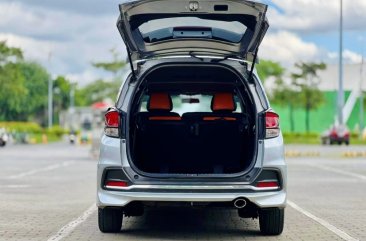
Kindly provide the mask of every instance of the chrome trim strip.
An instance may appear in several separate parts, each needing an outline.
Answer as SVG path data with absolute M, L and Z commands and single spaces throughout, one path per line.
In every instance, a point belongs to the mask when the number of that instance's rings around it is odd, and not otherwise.
M 194 185 L 133 185 L 126 187 L 120 187 L 110 186 L 106 185 L 105 188 L 113 190 L 123 190 L 144 189 L 153 189 L 172 190 L 170 191 L 179 190 L 229 190 L 227 191 L 234 190 L 247 190 L 260 191 L 279 190 L 279 187 L 271 187 L 259 188 L 249 185 L 243 185 L 217 186 L 209 185 L 211 186 L 205 185 L 206 186 Z

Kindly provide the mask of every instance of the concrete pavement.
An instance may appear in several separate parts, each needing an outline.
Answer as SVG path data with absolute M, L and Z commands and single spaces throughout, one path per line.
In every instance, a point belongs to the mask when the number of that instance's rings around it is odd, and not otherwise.
M 350 159 L 342 157 L 330 156 L 288 158 L 289 196 L 290 204 L 287 208 L 284 233 L 276 237 L 266 237 L 259 234 L 258 220 L 240 219 L 234 211 L 190 209 L 177 209 L 149 210 L 141 217 L 124 218 L 122 231 L 117 234 L 104 234 L 99 231 L 97 225 L 97 212 L 93 205 L 95 203 L 96 161 L 91 158 L 88 146 L 73 146 L 66 144 L 52 144 L 48 145 L 9 146 L 0 150 L 0 240 L 146 240 L 255 240 L 366 240 L 366 193 L 363 185 L 366 181 L 366 160 L 360 157 Z M 320 150 L 332 154 L 332 149 Z M 300 147 L 300 151 L 306 151 L 308 147 Z

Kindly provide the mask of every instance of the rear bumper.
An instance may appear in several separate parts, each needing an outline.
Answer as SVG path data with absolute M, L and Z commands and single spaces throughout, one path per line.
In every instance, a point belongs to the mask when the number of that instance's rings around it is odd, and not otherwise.
M 150 182 L 144 182 L 150 185 L 135 184 L 133 188 L 125 190 L 107 190 L 102 188 L 101 182 L 103 179 L 103 173 L 106 168 L 111 167 L 130 167 L 127 160 L 125 144 L 121 144 L 119 139 L 109 138 L 104 136 L 102 140 L 102 145 L 100 157 L 98 165 L 97 190 L 97 207 L 118 206 L 122 207 L 134 201 L 159 202 L 230 202 L 240 197 L 245 198 L 256 205 L 260 208 L 278 207 L 283 208 L 286 206 L 286 185 L 287 187 L 286 165 L 284 159 L 282 137 L 269 139 L 264 141 L 264 147 L 260 147 L 260 153 L 256 164 L 262 168 L 267 168 L 279 170 L 282 181 L 282 190 L 256 190 L 251 186 L 236 182 L 228 184 L 220 184 L 214 187 L 208 185 L 216 185 L 212 183 L 205 185 L 195 182 L 196 186 L 190 186 L 180 183 L 173 185 L 165 183 L 165 188 L 156 187 L 163 184 L 161 183 L 154 185 Z M 138 178 L 141 182 L 142 177 Z M 263 156 L 264 149 L 266 150 Z
M 286 207 L 286 194 L 285 190 L 260 192 L 251 192 L 219 193 L 212 192 L 208 193 L 176 192 L 171 191 L 169 192 L 155 192 L 118 191 L 114 191 L 99 189 L 97 196 L 97 207 L 114 206 L 124 206 L 133 201 L 154 201 L 177 202 L 230 202 L 239 197 L 247 199 L 261 208 L 276 207 Z

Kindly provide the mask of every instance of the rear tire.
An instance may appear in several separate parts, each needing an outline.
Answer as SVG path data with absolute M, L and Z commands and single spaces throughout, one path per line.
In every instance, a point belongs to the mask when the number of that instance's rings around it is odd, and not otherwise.
M 99 208 L 98 211 L 98 225 L 101 232 L 106 233 L 120 232 L 122 226 L 123 214 L 122 209 L 120 208 L 115 208 L 108 207 L 104 208 Z
M 284 225 L 284 209 L 274 208 L 272 209 L 265 209 L 260 211 L 259 216 L 260 231 L 265 235 L 279 235 L 282 233 Z

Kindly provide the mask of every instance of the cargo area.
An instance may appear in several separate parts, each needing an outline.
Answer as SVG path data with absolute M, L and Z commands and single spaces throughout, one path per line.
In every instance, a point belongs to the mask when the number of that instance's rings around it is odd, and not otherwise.
M 139 90 L 135 95 L 129 123 L 129 142 L 130 154 L 134 167 L 143 172 L 155 174 L 210 174 L 214 175 L 239 173 L 247 169 L 254 160 L 255 148 L 255 112 L 250 94 L 242 80 L 233 72 L 225 68 L 199 66 L 199 71 L 196 67 L 178 66 L 158 69 L 150 73 L 141 84 Z

